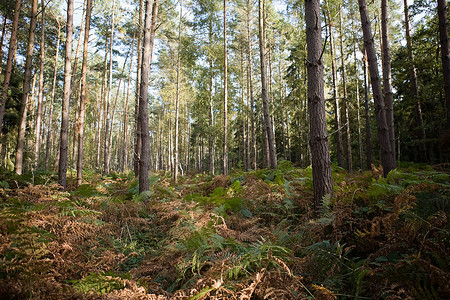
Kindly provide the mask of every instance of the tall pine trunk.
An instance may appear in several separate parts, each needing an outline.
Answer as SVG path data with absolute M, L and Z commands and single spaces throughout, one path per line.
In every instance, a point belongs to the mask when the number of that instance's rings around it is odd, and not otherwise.
M 138 33 L 137 54 L 137 71 L 136 80 L 135 113 L 135 122 L 134 126 L 135 132 L 134 148 L 133 157 L 133 165 L 134 171 L 136 178 L 139 174 L 139 163 L 141 148 L 140 128 L 139 117 L 139 99 L 140 85 L 142 62 L 142 37 L 144 2 L 144 0 L 140 0 L 139 9 Z
M 342 14 L 340 11 L 339 16 L 339 23 L 340 45 L 341 64 L 342 80 L 342 91 L 344 115 L 345 128 L 346 138 L 347 144 L 346 142 L 346 146 L 347 171 L 352 172 L 352 161 L 351 138 L 350 126 L 349 111 L 349 101 L 347 91 L 347 83 L 345 58 L 344 49 L 343 45 L 344 41 L 342 25 Z
M 140 83 L 139 102 L 139 116 L 140 130 L 139 135 L 141 139 L 141 155 L 139 161 L 139 192 L 148 191 L 149 187 L 148 175 L 150 154 L 149 133 L 148 104 L 148 85 L 150 73 L 151 55 L 151 32 L 152 4 L 153 0 L 145 0 L 145 8 L 144 41 L 144 47 L 142 55 L 142 63 Z
M 15 10 L 10 39 L 7 62 L 4 76 L 3 87 L 1 94 L 0 103 L 0 134 L 3 126 L 3 121 L 5 110 L 6 102 L 8 94 L 8 90 L 10 81 L 15 51 L 17 42 L 17 35 L 19 19 L 21 3 L 21 0 L 16 0 Z
M 112 68 L 113 64 L 113 45 L 115 25 L 115 8 L 116 2 L 113 0 L 112 14 L 111 29 L 110 41 L 109 52 L 109 75 L 107 95 L 106 104 L 106 109 L 105 113 L 106 117 L 105 127 L 104 152 L 104 159 L 103 172 L 107 175 L 110 171 L 110 140 L 109 138 L 112 125 L 110 121 L 110 113 L 112 86 L 112 78 L 113 72 Z
M 77 173 L 77 186 L 81 185 L 82 181 L 83 153 L 84 145 L 84 131 L 85 109 L 87 93 L 87 80 L 88 64 L 87 66 L 89 36 L 91 15 L 92 7 L 92 0 L 86 0 L 86 14 L 85 27 L 83 49 L 83 53 L 81 85 L 80 101 L 79 114 L 79 121 L 78 144 Z
M 176 82 L 176 92 L 175 115 L 175 135 L 174 140 L 175 138 L 174 145 L 174 170 L 173 175 L 174 179 L 174 183 L 177 183 L 178 177 L 179 153 L 178 154 L 179 128 L 179 112 L 180 90 L 180 84 L 181 78 L 180 74 L 181 70 L 181 57 L 180 53 L 181 49 L 181 40 L 182 18 L 182 12 L 183 4 L 182 0 L 180 0 L 180 8 L 179 25 L 178 40 L 177 59 Z
M 68 0 L 67 13 L 66 38 L 65 68 L 64 87 L 64 95 L 62 107 L 62 115 L 59 154 L 59 168 L 58 173 L 59 183 L 63 189 L 67 189 L 67 178 L 66 180 L 67 173 L 68 136 L 69 116 L 69 106 L 71 90 L 71 70 L 72 48 L 73 24 L 74 5 L 73 0 Z
M 407 46 L 408 50 L 409 60 L 410 82 L 412 91 L 415 98 L 415 108 L 414 110 L 416 126 L 418 127 L 416 134 L 419 140 L 419 158 L 421 162 L 427 162 L 426 135 L 423 120 L 418 84 L 418 80 L 417 76 L 416 67 L 414 61 L 414 55 L 411 38 L 410 32 L 410 28 L 409 11 L 408 7 L 407 0 L 404 0 L 405 33 L 407 42 Z
M 251 146 L 248 151 L 251 153 L 251 162 L 250 166 L 255 170 L 257 169 L 257 156 L 256 137 L 255 114 L 254 108 L 255 109 L 253 93 L 253 82 L 252 75 L 253 71 L 252 58 L 251 27 L 250 18 L 251 9 L 250 0 L 247 0 L 247 19 L 246 17 L 247 25 L 247 59 L 248 57 L 247 64 L 247 87 L 249 91 L 250 104 L 250 111 L 251 133 Z
M 224 132 L 223 139 L 224 137 L 223 148 L 223 174 L 226 175 L 228 174 L 228 98 L 228 77 L 227 54 L 227 38 L 226 15 L 226 0 L 223 0 L 223 26 L 224 46 L 223 44 L 224 50 L 224 107 L 224 122 L 223 124 Z
M 35 35 L 37 20 L 38 2 L 37 0 L 33 0 L 32 6 L 30 27 L 27 50 L 26 54 L 25 73 L 23 87 L 23 92 L 21 102 L 20 118 L 18 131 L 17 144 L 16 154 L 15 159 L 15 173 L 21 175 L 23 170 L 23 156 L 25 141 L 25 137 L 27 118 L 27 102 L 29 94 L 30 88 L 31 74 L 34 45 Z
M 275 143 L 270 114 L 269 107 L 269 101 L 267 87 L 267 69 L 266 65 L 265 48 L 265 35 L 264 12 L 264 0 L 259 0 L 259 37 L 260 55 L 261 75 L 262 93 L 263 111 L 263 115 L 264 125 L 267 136 L 267 143 L 269 155 L 269 164 L 272 169 L 277 169 L 277 159 L 276 154 Z
M 44 77 L 44 64 L 45 54 L 44 50 L 45 44 L 44 42 L 45 38 L 45 4 L 44 0 L 41 0 L 41 30 L 40 53 L 40 65 L 39 84 L 39 88 L 38 101 L 36 121 L 35 130 L 35 156 L 34 165 L 37 169 L 39 161 L 39 156 L 41 140 L 41 127 L 42 123 L 43 101 Z
M 128 111 L 129 99 L 131 79 L 131 75 L 133 66 L 134 44 L 135 39 L 135 35 L 133 35 L 133 41 L 131 49 L 131 58 L 129 71 L 128 76 L 127 89 L 126 94 L 126 98 L 124 106 L 123 121 L 123 148 L 122 157 L 121 172 L 124 172 L 128 167 Z
M 362 26 L 364 39 L 364 43 L 367 54 L 369 69 L 371 80 L 372 90 L 375 108 L 375 113 L 377 125 L 381 160 L 382 163 L 384 176 L 388 174 L 390 170 L 395 169 L 395 158 L 394 153 L 391 147 L 389 129 L 386 118 L 386 108 L 383 99 L 383 95 L 381 87 L 381 82 L 379 74 L 376 54 L 369 17 L 368 14 L 366 0 L 358 0 Z
M 314 204 L 316 213 L 320 211 L 322 198 L 328 194 L 333 196 L 333 189 L 331 173 L 331 163 L 329 151 L 328 136 L 325 115 L 324 83 L 323 78 L 322 45 L 320 15 L 320 7 L 319 0 L 305 0 L 305 7 L 306 31 L 307 54 L 308 102 L 310 125 L 310 142 L 313 178 Z
M 330 39 L 330 49 L 332 69 L 332 81 L 333 89 L 332 87 L 334 102 L 334 111 L 336 127 L 336 133 L 337 155 L 338 165 L 343 168 L 344 166 L 344 154 L 342 133 L 341 126 L 342 128 L 341 119 L 340 106 L 337 88 L 337 81 L 336 58 L 336 53 L 334 40 L 332 19 L 331 18 L 331 14 L 328 7 L 328 24 Z
M 446 103 L 447 109 L 446 115 L 447 119 L 447 129 L 450 130 L 450 54 L 449 43 L 448 28 L 447 5 L 447 0 L 437 0 L 438 13 L 439 23 L 439 31 L 441 51 L 441 58 L 443 77 L 445 96 Z
M 210 53 L 208 58 L 209 64 L 209 131 L 210 129 L 209 136 L 209 171 L 212 176 L 214 176 L 215 170 L 215 159 L 214 136 L 213 128 L 214 122 L 214 114 L 213 91 L 213 62 L 212 53 Z M 213 16 L 212 11 L 209 17 L 209 45 L 211 50 L 213 46 L 213 37 L 212 20 Z
M 60 34 L 61 26 L 58 17 L 55 18 L 55 19 L 58 25 L 56 51 L 54 64 L 52 90 L 51 94 L 51 98 L 49 114 L 49 118 L 47 134 L 46 141 L 46 147 L 45 166 L 45 170 L 48 170 L 49 166 L 49 162 L 51 147 L 51 141 L 53 122 L 53 109 L 55 96 L 56 82 L 58 66 L 59 52 L 60 38 Z
M 366 141 L 367 169 L 371 170 L 372 160 L 372 149 L 371 126 L 370 116 L 369 97 L 369 92 L 368 71 L 367 54 L 364 48 L 363 66 L 364 72 L 364 86 L 365 104 L 364 102 L 365 110 L 365 119 Z
M 391 60 L 389 38 L 389 31 L 388 8 L 388 0 L 381 0 L 381 7 L 382 23 L 381 21 L 382 40 L 383 52 L 382 50 L 383 83 L 383 87 L 384 97 L 386 109 L 386 119 L 389 131 L 390 144 L 394 158 L 394 168 L 396 167 L 395 152 L 396 151 L 395 144 L 395 133 L 394 122 L 393 101 L 392 82 L 391 67 Z

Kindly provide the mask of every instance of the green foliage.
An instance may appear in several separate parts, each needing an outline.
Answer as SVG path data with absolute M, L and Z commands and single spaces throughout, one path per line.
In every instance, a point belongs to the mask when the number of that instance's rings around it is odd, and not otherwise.
M 240 184 L 241 181 L 235 180 L 229 188 L 218 187 L 211 193 L 209 197 L 205 197 L 198 193 L 189 194 L 185 196 L 184 201 L 194 201 L 200 204 L 208 206 L 215 206 L 214 212 L 220 216 L 227 217 L 229 212 L 240 212 L 243 216 L 248 218 L 252 217 L 252 213 L 245 207 L 245 200 L 241 197 L 243 193 L 243 188 Z
M 253 243 L 242 249 L 233 267 L 232 267 L 226 272 L 229 279 L 237 279 L 242 276 L 248 275 L 253 272 L 261 268 L 278 267 L 285 268 L 290 256 L 290 252 L 287 248 L 272 243 L 262 238 L 258 241 Z
M 101 295 L 110 292 L 114 290 L 119 290 L 125 288 L 125 286 L 122 280 L 124 277 L 116 274 L 113 272 L 104 272 L 100 273 L 91 273 L 79 280 L 71 280 L 73 286 L 77 291 L 87 293 L 91 293 L 95 292 Z

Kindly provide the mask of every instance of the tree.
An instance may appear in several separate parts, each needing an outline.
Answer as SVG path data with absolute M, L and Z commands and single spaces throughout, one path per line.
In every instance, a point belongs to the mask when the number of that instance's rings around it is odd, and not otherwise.
M 449 44 L 448 27 L 447 4 L 447 0 L 437 0 L 438 8 L 439 30 L 440 41 L 441 51 L 441 58 L 443 78 L 444 85 L 445 97 L 447 112 L 446 114 L 447 118 L 447 129 L 450 129 L 450 53 Z
M 81 90 L 80 96 L 79 117 L 78 147 L 77 170 L 77 185 L 81 185 L 82 181 L 83 154 L 84 146 L 83 144 L 84 140 L 84 135 L 85 111 L 87 92 L 87 79 L 88 65 L 87 67 L 89 35 L 91 18 L 92 4 L 92 0 L 86 0 L 86 16 L 84 32 L 83 55 L 82 67 Z
M 174 157 L 174 181 L 176 184 L 178 179 L 179 159 L 178 147 L 179 133 L 179 113 L 180 91 L 180 85 L 181 77 L 180 79 L 181 63 L 181 58 L 180 54 L 181 48 L 181 40 L 182 18 L 183 4 L 182 0 L 180 2 L 179 30 L 178 35 L 177 63 L 176 86 L 176 93 L 175 116 L 175 135 L 174 140 L 175 138 Z
M 35 132 L 35 155 L 34 166 L 38 167 L 39 160 L 39 156 L 41 140 L 41 127 L 42 119 L 43 101 L 44 79 L 44 71 L 45 45 L 44 41 L 45 37 L 45 5 L 44 0 L 41 0 L 41 32 L 40 51 L 39 86 L 38 102 L 36 119 Z
M 336 126 L 336 134 L 337 154 L 338 166 L 344 168 L 344 157 L 343 155 L 344 151 L 343 147 L 342 128 L 341 116 L 339 99 L 338 94 L 337 81 L 336 58 L 336 53 L 334 40 L 333 27 L 333 21 L 331 16 L 331 12 L 327 1 L 327 8 L 328 24 L 330 40 L 331 69 L 332 71 L 332 86 L 334 105 L 334 111 Z
M 418 81 L 416 67 L 414 61 L 414 53 L 412 48 L 412 44 L 410 30 L 409 11 L 408 7 L 407 0 L 404 0 L 404 6 L 405 28 L 405 34 L 407 42 L 409 61 L 410 81 L 411 89 L 415 98 L 415 120 L 418 127 L 416 131 L 417 136 L 421 142 L 419 144 L 419 154 L 421 162 L 426 162 L 427 158 L 427 151 L 425 142 L 426 136 L 422 112 L 421 104 L 419 96 Z
M 264 0 L 259 0 L 259 36 L 260 54 L 261 76 L 262 91 L 263 113 L 263 117 L 264 121 L 265 131 L 267 135 L 268 149 L 270 162 L 269 163 L 272 169 L 277 169 L 277 160 L 276 153 L 275 142 L 270 114 L 269 107 L 269 101 L 267 87 L 267 77 L 266 72 L 267 72 L 265 52 L 265 35 L 264 12 Z
M 246 5 L 247 3 L 247 14 L 246 18 L 247 36 L 247 87 L 250 100 L 250 111 L 251 133 L 251 151 L 249 148 L 249 152 L 251 153 L 251 166 L 255 171 L 257 167 L 257 155 L 256 138 L 255 115 L 254 108 L 253 85 L 253 81 L 252 76 L 253 72 L 252 63 L 252 53 L 251 34 L 250 19 L 251 13 L 251 9 L 250 0 L 247 0 Z
M 112 122 L 110 122 L 110 113 L 112 86 L 112 77 L 113 69 L 112 71 L 113 63 L 113 43 L 114 39 L 115 17 L 115 6 L 116 2 L 113 0 L 112 12 L 111 29 L 110 39 L 109 54 L 109 78 L 108 83 L 109 85 L 107 90 L 106 99 L 106 106 L 105 117 L 106 115 L 105 131 L 104 158 L 103 156 L 104 161 L 103 172 L 107 174 L 110 172 L 110 141 L 109 136 L 112 129 Z
M 11 75 L 13 63 L 14 54 L 16 49 L 16 43 L 18 27 L 20 11 L 21 4 L 21 0 L 16 0 L 16 3 L 13 23 L 11 32 L 9 49 L 8 54 L 7 62 L 4 76 L 3 87 L 1 94 L 0 103 L 0 134 L 3 126 L 3 121 L 5 110 L 6 102 L 8 94 L 8 90 L 10 82 Z
M 145 0 L 145 14 L 144 35 L 144 39 L 143 41 L 144 47 L 142 55 L 142 61 L 140 85 L 139 100 L 139 116 L 140 130 L 139 134 L 141 141 L 141 153 L 139 161 L 139 191 L 141 192 L 149 190 L 148 174 L 150 153 L 149 136 L 148 103 L 148 85 L 150 72 L 151 56 L 151 36 L 152 0 Z
M 51 97 L 50 105 L 49 118 L 48 128 L 47 132 L 46 147 L 45 166 L 45 170 L 48 170 L 49 166 L 50 150 L 51 139 L 53 123 L 53 107 L 55 96 L 56 82 L 58 66 L 59 52 L 60 39 L 60 35 L 61 25 L 58 17 L 55 18 L 58 26 L 57 32 L 57 36 L 56 51 L 54 63 L 53 78 Z
M 224 47 L 224 102 L 223 100 L 224 106 L 224 122 L 223 129 L 224 127 L 224 132 L 223 139 L 224 137 L 223 152 L 223 174 L 226 175 L 228 174 L 228 98 L 228 85 L 227 52 L 227 32 L 226 21 L 227 23 L 226 14 L 226 0 L 224 0 L 223 5 L 223 25 Z
M 142 32 L 143 22 L 144 0 L 140 0 L 139 4 L 138 31 L 137 54 L 137 67 L 136 82 L 135 105 L 135 137 L 134 148 L 133 163 L 134 171 L 136 178 L 139 174 L 139 164 L 141 149 L 141 143 L 140 132 L 141 132 L 139 120 L 139 100 L 140 84 L 142 64 Z
M 368 66 L 371 80 L 372 90 L 375 107 L 375 112 L 378 134 L 381 159 L 384 177 L 392 170 L 395 168 L 395 157 L 391 146 L 388 126 L 386 118 L 386 109 L 382 91 L 380 78 L 378 68 L 376 53 L 374 44 L 369 16 L 368 16 L 366 0 L 358 0 L 362 26 L 364 39 L 364 43 L 367 54 Z
M 73 0 L 67 0 L 67 19 L 66 32 L 65 55 L 64 80 L 64 96 L 62 106 L 62 110 L 61 125 L 59 158 L 58 179 L 59 183 L 63 189 L 67 189 L 67 168 L 68 146 L 68 137 L 69 115 L 69 106 L 71 90 L 71 70 L 72 48 L 73 26 L 73 22 L 74 4 Z
M 35 34 L 36 26 L 37 22 L 38 0 L 33 0 L 33 1 L 30 19 L 30 26 L 27 50 L 26 54 L 25 73 L 22 98 L 21 103 L 20 117 L 16 151 L 15 164 L 15 173 L 21 175 L 23 170 L 23 156 L 25 141 L 25 137 L 27 117 L 27 103 L 30 90 L 32 62 L 33 57 Z
M 325 116 L 325 104 L 323 80 L 322 46 L 320 16 L 320 7 L 319 0 L 305 0 L 306 37 L 307 49 L 307 67 L 308 89 L 308 102 L 310 126 L 310 141 L 313 178 L 314 204 L 316 212 L 320 211 L 322 198 L 327 194 L 334 196 L 331 173 L 331 162 L 329 152 L 328 136 L 327 132 Z
M 389 29 L 388 8 L 388 4 L 387 0 L 381 0 L 381 8 L 382 20 L 381 24 L 382 32 L 382 43 L 383 49 L 382 54 L 383 76 L 383 90 L 386 109 L 386 121 L 388 126 L 390 143 L 392 154 L 394 157 L 394 163 L 393 167 L 396 168 L 395 159 L 395 134 L 394 123 L 393 100 L 391 66 L 391 58 L 389 40 Z

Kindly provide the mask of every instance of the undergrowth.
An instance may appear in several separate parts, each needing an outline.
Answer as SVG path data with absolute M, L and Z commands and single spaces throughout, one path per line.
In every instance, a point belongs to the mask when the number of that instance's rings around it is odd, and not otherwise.
M 334 198 L 324 197 L 322 214 L 316 218 L 313 213 L 312 168 L 300 169 L 283 160 L 277 170 L 244 171 L 236 168 L 229 176 L 214 176 L 191 174 L 180 178 L 179 183 L 174 186 L 169 175 L 163 172 L 149 174 L 150 191 L 139 194 L 137 181 L 131 173 L 103 176 L 89 171 L 83 183 L 79 188 L 70 180 L 68 192 L 59 191 L 55 174 L 39 172 L 29 175 L 0 174 L 0 299 L 327 299 L 445 299 L 450 297 L 450 225 L 450 175 L 425 165 L 403 164 L 384 178 L 375 172 L 348 173 L 333 165 Z

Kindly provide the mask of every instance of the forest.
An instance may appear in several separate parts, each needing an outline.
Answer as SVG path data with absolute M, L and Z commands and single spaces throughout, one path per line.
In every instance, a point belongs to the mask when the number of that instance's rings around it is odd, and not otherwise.
M 0 0 L 0 267 L 0 299 L 450 299 L 450 59 L 448 2 L 444 0 L 222 0 Z

